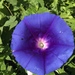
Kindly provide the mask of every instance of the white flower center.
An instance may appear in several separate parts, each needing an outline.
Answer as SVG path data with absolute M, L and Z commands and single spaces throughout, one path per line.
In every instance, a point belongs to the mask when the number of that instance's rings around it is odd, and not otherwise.
M 39 38 L 37 41 L 37 47 L 43 50 L 44 50 L 48 48 L 48 41 L 47 40 L 43 38 Z

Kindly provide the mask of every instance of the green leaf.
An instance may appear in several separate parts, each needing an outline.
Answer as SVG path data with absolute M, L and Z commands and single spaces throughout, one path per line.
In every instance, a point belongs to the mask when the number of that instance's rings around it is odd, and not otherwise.
M 14 11 L 20 10 L 19 9 L 19 7 L 18 6 L 14 6 L 13 12 Z
M 7 21 L 6 22 L 4 25 L 4 26 L 8 26 L 13 22 L 15 21 L 16 17 L 14 16 L 10 16 L 10 19 Z
M 33 14 L 37 13 L 38 7 L 39 6 L 34 4 L 36 3 L 31 4 L 30 2 L 29 8 L 26 10 L 24 9 L 23 5 L 20 6 L 21 12 L 20 10 L 22 17 L 21 15 L 21 19 L 23 19 L 25 15 L 26 16 L 32 14 Z
M 5 13 L 4 15 L 1 11 L 0 13 L 0 20 L 5 17 Z
M 0 37 L 0 44 L 2 44 L 2 39 Z
M 12 22 L 10 26 L 10 30 L 11 29 L 17 25 L 18 21 L 17 20 L 13 22 Z
M 63 66 L 70 64 L 68 63 L 72 63 L 71 62 L 75 57 L 75 55 L 71 55 L 73 56 L 69 58 L 71 59 L 68 60 L 68 62 L 65 62 L 67 63 Z
M 73 68 L 75 68 L 75 64 L 71 63 L 70 63 L 67 65 Z
M 11 74 L 14 75 L 16 75 L 16 73 Z
M 35 0 L 39 3 L 40 3 L 41 6 L 44 7 L 44 0 Z
M 10 19 L 7 21 L 6 22 L 4 25 L 5 26 L 9 26 L 10 28 L 11 29 L 17 25 L 18 21 L 17 21 L 15 16 L 10 16 Z
M 64 70 L 64 68 L 65 67 L 61 68 L 55 71 L 60 75 L 68 75 Z
M 11 71 L 12 67 L 13 66 L 8 66 L 7 69 L 9 71 Z
M 46 7 L 43 7 L 39 8 L 40 9 L 36 12 L 38 13 L 49 12 L 49 11 Z
M 65 19 L 65 20 L 71 28 L 73 32 L 74 30 L 75 32 L 75 19 L 73 18 L 71 19 Z
M 56 73 L 52 72 L 49 74 L 45 74 L 48 75 L 56 75 L 54 74 Z
M 62 13 L 61 12 L 60 16 L 65 19 L 72 19 L 74 17 L 69 13 L 71 12 L 66 13 L 68 12 L 64 13 L 66 12 Z
M 5 0 L 7 1 L 11 4 L 13 5 L 17 5 L 17 0 Z
M 37 5 L 38 3 L 42 6 L 44 6 L 44 0 L 29 0 L 30 3 L 34 5 Z
M 75 65 L 71 63 L 69 63 L 66 69 L 68 73 L 71 73 L 69 74 L 74 75 L 75 73 Z
M 2 62 L 1 66 L 1 70 L 6 70 L 6 66 L 4 62 Z
M 53 9 L 54 8 L 57 8 L 58 0 L 54 0 L 52 4 Z
M 0 3 L 0 9 L 4 8 L 3 5 L 2 5 L 4 0 L 1 0 Z
M 20 6 L 21 12 L 20 10 L 21 15 L 21 19 L 25 18 L 23 17 L 29 15 L 31 13 L 24 9 L 24 8 L 21 4 Z
M 7 60 L 11 60 L 9 56 L 6 57 Z

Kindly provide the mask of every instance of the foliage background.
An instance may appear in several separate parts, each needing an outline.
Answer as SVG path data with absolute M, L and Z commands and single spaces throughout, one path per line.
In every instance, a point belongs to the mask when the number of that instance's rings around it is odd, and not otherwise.
M 24 17 L 25 16 L 27 15 L 36 13 L 49 12 L 59 15 L 66 21 L 71 28 L 73 32 L 74 36 L 75 39 L 75 0 L 0 0 L 0 75 L 27 75 L 26 71 L 18 64 L 12 55 L 10 47 L 11 37 L 13 31 L 15 27 Z M 59 69 L 47 75 L 75 75 L 75 50 L 73 54 L 71 57 L 66 64 L 65 64 Z

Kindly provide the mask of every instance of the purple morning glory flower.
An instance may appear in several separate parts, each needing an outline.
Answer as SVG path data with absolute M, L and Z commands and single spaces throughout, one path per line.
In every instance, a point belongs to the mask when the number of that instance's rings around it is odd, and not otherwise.
M 54 15 L 55 14 L 51 14 L 47 12 L 46 13 L 36 14 L 30 15 L 25 17 L 16 27 L 12 35 L 11 47 L 12 51 L 13 54 L 20 65 L 27 70 L 28 70 L 38 75 L 44 75 L 49 73 L 61 67 L 68 59 L 72 54 L 73 53 L 74 45 L 74 40 L 72 32 L 70 28 L 65 22 L 65 21 L 58 16 Z

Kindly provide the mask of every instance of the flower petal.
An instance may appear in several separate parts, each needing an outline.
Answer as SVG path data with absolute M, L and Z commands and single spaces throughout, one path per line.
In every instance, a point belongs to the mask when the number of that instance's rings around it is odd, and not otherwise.
M 46 65 L 45 63 L 46 67 L 45 66 L 46 70 L 46 73 L 52 72 L 52 71 L 57 69 L 61 67 L 66 61 L 67 63 L 67 59 L 72 55 L 74 47 L 72 47 L 66 46 L 68 47 L 64 46 L 55 46 L 51 48 L 49 48 L 51 49 L 46 52 L 46 59 L 45 57 Z M 50 53 L 50 51 L 51 51 L 51 52 Z M 57 65 L 57 63 L 58 63 L 58 64 Z
M 58 16 L 54 19 L 54 20 L 47 34 L 45 35 L 47 36 L 53 39 L 53 40 L 55 44 L 60 44 L 58 45 L 62 44 L 65 45 L 69 45 L 74 46 L 74 42 L 73 44 L 74 40 L 72 30 L 70 28 L 65 22 L 65 21 Z
M 46 73 L 52 72 L 52 70 L 55 70 L 61 67 L 67 60 L 72 54 L 74 49 L 74 40 L 73 35 L 71 30 L 68 26 L 64 21 L 65 20 L 63 20 L 59 17 L 57 16 L 54 20 L 48 31 L 45 36 L 47 38 L 51 40 L 49 42 L 52 44 L 48 47 L 50 48 L 46 51 L 46 53 L 50 53 L 51 54 L 47 54 L 46 59 Z M 47 60 L 51 59 L 50 60 L 50 61 Z M 57 64 L 58 62 L 58 66 Z
M 26 26 L 24 22 L 24 20 L 22 20 L 16 27 L 12 35 L 11 48 L 13 50 L 23 50 L 30 49 L 34 49 L 34 45 L 35 47 L 34 43 L 35 41 L 32 35 Z M 32 45 L 31 46 L 31 44 L 32 44 Z
M 54 14 L 51 14 L 47 12 L 46 13 L 38 14 L 31 15 L 24 18 L 24 21 L 30 31 L 30 33 L 31 31 L 33 35 L 36 35 L 34 37 L 36 38 L 40 36 L 42 37 L 45 33 L 52 23 L 55 16 Z
M 35 54 L 32 52 L 18 51 L 14 51 L 13 54 L 20 65 L 27 70 L 28 70 L 39 75 L 42 74 L 40 75 L 44 75 L 44 69 L 43 71 L 44 67 L 43 56 L 38 54 Z M 39 60 L 39 61 L 38 62 L 38 60 Z
M 26 49 L 30 49 L 31 52 L 33 48 L 34 50 L 35 46 L 35 40 L 31 37 L 27 37 L 29 38 L 15 34 L 14 35 L 13 33 L 12 38 L 13 36 L 11 44 L 11 49 L 16 51 L 19 50 L 24 50 L 22 51 L 26 50 L 29 51 Z M 32 38 L 32 39 L 31 40 L 31 38 Z M 32 44 L 32 45 L 31 46 L 31 44 Z
M 58 57 L 51 53 L 47 53 L 46 58 L 45 67 L 46 65 L 45 71 L 46 69 L 46 74 L 47 74 L 55 70 L 56 70 L 61 67 L 63 63 Z

